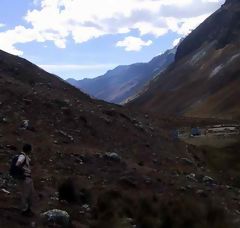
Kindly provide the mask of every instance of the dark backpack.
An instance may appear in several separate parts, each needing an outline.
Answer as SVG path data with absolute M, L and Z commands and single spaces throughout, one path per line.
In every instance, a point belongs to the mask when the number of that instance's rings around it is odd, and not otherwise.
M 11 162 L 11 164 L 9 172 L 11 176 L 15 179 L 25 179 L 24 171 L 23 166 L 24 166 L 26 162 L 26 157 L 25 159 L 21 166 L 16 166 L 16 164 L 18 160 L 18 159 L 21 154 L 14 156 Z

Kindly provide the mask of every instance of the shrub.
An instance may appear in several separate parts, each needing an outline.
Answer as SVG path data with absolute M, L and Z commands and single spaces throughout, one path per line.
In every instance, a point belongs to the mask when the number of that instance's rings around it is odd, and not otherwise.
M 60 200 L 66 200 L 68 202 L 72 203 L 77 201 L 76 188 L 75 184 L 74 183 L 71 179 L 68 179 L 66 180 L 58 187 L 59 197 Z

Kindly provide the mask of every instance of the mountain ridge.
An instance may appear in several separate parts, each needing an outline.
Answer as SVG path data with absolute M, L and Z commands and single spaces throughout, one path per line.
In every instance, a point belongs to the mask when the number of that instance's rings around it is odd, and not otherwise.
M 239 50 L 240 42 L 240 3 L 237 1 L 228 1 L 218 10 L 208 18 L 182 41 L 177 50 L 176 57 L 176 61 L 162 74 L 154 82 L 150 83 L 149 88 L 128 105 L 135 107 L 140 107 L 144 110 L 161 113 L 168 114 L 184 115 L 197 117 L 240 118 L 240 111 L 237 98 L 240 94 L 239 88 L 239 70 L 240 54 Z
M 0 193 L 1 211 L 0 227 L 20 228 L 25 227 L 42 227 L 42 213 L 53 209 L 60 209 L 66 211 L 71 219 L 72 227 L 110 228 L 115 227 L 167 227 L 182 227 L 187 224 L 191 227 L 234 227 L 239 226 L 239 214 L 235 211 L 240 207 L 235 200 L 239 198 L 238 188 L 228 186 L 239 183 L 239 174 L 233 175 L 227 170 L 223 172 L 215 172 L 207 162 L 206 151 L 201 148 L 188 144 L 179 140 L 174 133 L 176 129 L 184 126 L 190 129 L 192 125 L 223 124 L 223 121 L 167 117 L 163 118 L 149 114 L 131 110 L 125 107 L 120 106 L 93 99 L 54 75 L 50 74 L 24 59 L 0 51 Z M 33 161 L 32 174 L 37 197 L 33 217 L 21 216 L 17 208 L 19 192 L 18 185 L 8 174 L 10 159 L 21 151 L 22 145 L 27 142 L 33 145 L 31 160 Z M 234 145 L 231 150 L 235 156 L 240 144 Z M 230 157 L 229 163 L 236 160 Z M 223 156 L 225 165 L 227 159 Z
M 130 97 L 133 96 L 147 83 L 158 73 L 165 70 L 174 60 L 176 48 L 164 52 L 166 53 L 155 57 L 147 63 L 136 63 L 129 65 L 121 65 L 112 70 L 107 71 L 104 75 L 98 77 L 93 79 L 84 79 L 79 81 L 72 79 L 67 79 L 68 82 L 93 97 L 114 103 L 122 103 Z

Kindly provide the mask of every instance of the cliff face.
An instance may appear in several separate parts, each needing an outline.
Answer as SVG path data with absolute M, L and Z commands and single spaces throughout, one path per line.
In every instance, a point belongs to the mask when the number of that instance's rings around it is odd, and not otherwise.
M 213 117 L 236 118 L 240 117 L 240 110 L 238 98 L 240 95 L 240 9 L 240 1 L 227 1 L 224 5 L 197 28 L 187 37 L 183 41 L 180 45 L 177 50 L 175 63 L 155 81 L 151 83 L 148 90 L 131 103 L 129 105 L 141 107 L 142 109 L 169 114 L 188 115 L 202 117 Z
M 239 8 L 239 1 L 230 0 L 225 3 L 220 9 L 211 16 L 202 24 L 187 37 L 183 41 L 180 45 L 177 51 L 176 58 L 177 61 L 190 54 L 202 46 L 206 42 L 210 43 L 214 41 L 217 43 L 215 45 L 216 49 L 223 49 L 227 44 L 238 42 L 240 37 L 239 31 L 240 29 L 240 17 L 239 10 L 234 7 Z

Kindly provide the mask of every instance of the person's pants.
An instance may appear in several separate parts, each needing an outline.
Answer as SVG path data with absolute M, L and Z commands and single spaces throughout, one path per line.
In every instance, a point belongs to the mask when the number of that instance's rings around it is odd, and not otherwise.
M 33 195 L 34 191 L 33 182 L 31 178 L 27 177 L 26 179 L 21 181 L 20 183 L 21 189 L 21 210 L 23 211 L 30 210 L 33 202 Z

